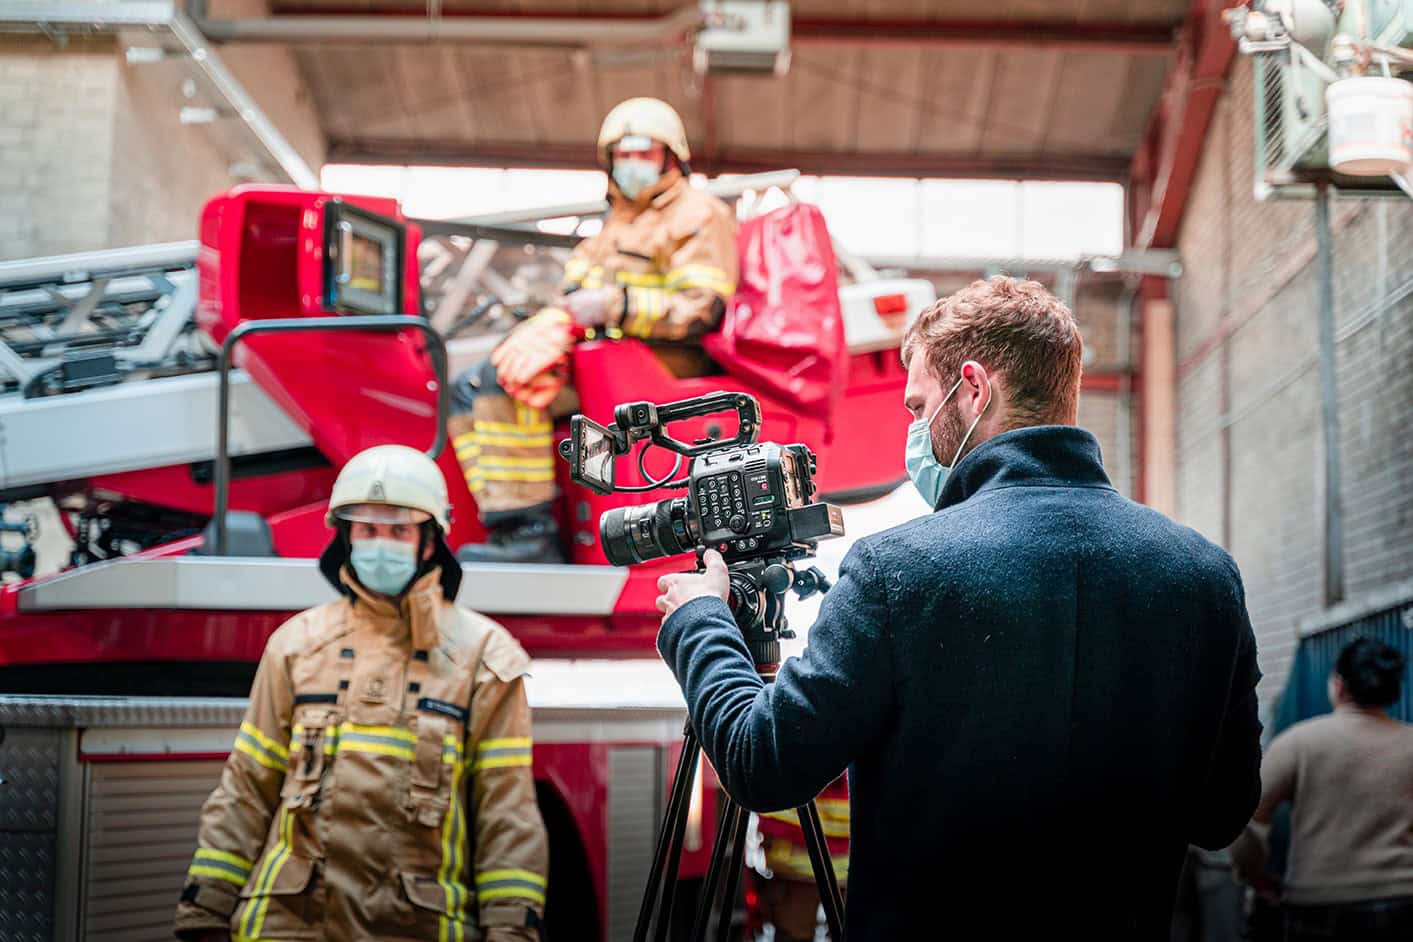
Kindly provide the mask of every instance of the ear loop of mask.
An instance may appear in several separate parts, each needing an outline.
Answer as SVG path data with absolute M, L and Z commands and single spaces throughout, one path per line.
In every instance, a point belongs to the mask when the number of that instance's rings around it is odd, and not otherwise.
M 988 377 L 987 384 L 987 400 L 969 427 L 958 447 L 951 462 L 947 467 L 954 468 L 961 455 L 963 449 L 988 408 L 993 397 L 991 384 Z M 959 386 L 963 380 L 959 378 L 957 385 Z

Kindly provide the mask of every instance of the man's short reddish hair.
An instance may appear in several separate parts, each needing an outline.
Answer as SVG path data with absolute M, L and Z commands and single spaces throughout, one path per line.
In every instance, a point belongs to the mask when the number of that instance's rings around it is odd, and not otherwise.
M 1038 282 L 998 276 L 973 283 L 924 309 L 903 338 L 902 355 L 905 367 L 915 353 L 921 353 L 937 378 L 949 388 L 965 361 L 972 360 L 1003 376 L 1009 404 L 1008 429 L 1038 424 L 1071 424 L 1075 419 L 1081 374 L 1082 338 L 1071 310 Z

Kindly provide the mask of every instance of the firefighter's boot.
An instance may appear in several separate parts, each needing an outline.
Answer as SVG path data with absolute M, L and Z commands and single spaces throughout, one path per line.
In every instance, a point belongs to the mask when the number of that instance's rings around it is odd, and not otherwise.
M 464 545 L 457 552 L 458 561 L 471 563 L 564 563 L 565 559 L 559 540 L 559 530 L 549 503 L 505 514 L 486 515 L 489 531 L 486 543 Z

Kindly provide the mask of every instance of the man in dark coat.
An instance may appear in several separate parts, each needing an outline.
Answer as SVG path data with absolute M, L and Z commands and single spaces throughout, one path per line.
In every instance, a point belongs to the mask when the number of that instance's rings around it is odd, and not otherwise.
M 935 513 L 855 543 L 811 630 L 805 656 L 787 661 L 773 684 L 762 683 L 726 605 L 726 569 L 713 552 L 703 573 L 662 578 L 660 651 L 684 688 L 694 728 L 728 792 L 751 810 L 768 811 L 804 804 L 848 766 L 852 796 L 852 849 L 847 917 L 849 941 L 942 938 L 950 928 L 980 926 L 993 938 L 1166 938 L 1186 846 L 1221 848 L 1240 834 L 1260 796 L 1256 651 L 1238 571 L 1230 556 L 1195 532 L 1121 496 L 1109 482 L 1093 435 L 1075 426 L 1082 343 L 1071 311 L 1036 283 L 1000 277 L 978 282 L 926 310 L 905 337 L 906 406 L 914 416 L 906 465 Z

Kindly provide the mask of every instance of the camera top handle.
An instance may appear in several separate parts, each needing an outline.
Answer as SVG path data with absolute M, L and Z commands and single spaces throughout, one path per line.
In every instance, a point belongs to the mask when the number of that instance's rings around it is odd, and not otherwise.
M 734 445 L 752 444 L 757 441 L 762 420 L 759 402 L 752 396 L 746 393 L 718 391 L 685 400 L 661 405 L 648 402 L 625 403 L 614 408 L 615 423 L 609 430 L 613 434 L 615 455 L 626 455 L 633 443 L 645 438 L 682 456 L 693 458 L 710 451 Z M 688 444 L 671 437 L 664 428 L 668 423 L 733 410 L 739 419 L 736 434 L 729 440 L 704 440 Z

